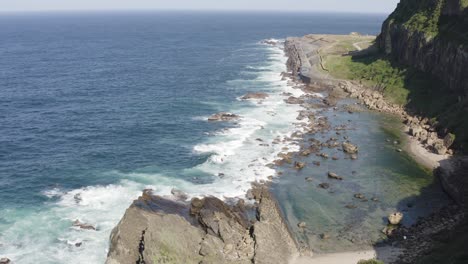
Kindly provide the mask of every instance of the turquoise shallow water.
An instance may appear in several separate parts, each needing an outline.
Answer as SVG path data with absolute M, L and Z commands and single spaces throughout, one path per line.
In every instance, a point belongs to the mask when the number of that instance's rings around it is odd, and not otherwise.
M 307 136 L 302 144 L 307 145 L 308 138 L 316 138 L 323 142 L 332 137 L 338 138 L 342 143 L 345 137 L 359 147 L 358 160 L 351 160 L 349 155 L 335 149 L 324 148 L 322 152 L 338 157 L 339 160 L 325 159 L 312 155 L 308 157 L 297 156 L 296 159 L 304 162 L 308 165 L 300 172 L 286 166 L 281 168 L 285 175 L 276 181 L 273 188 L 288 221 L 300 241 L 309 246 L 315 253 L 352 250 L 365 248 L 385 238 L 381 232 L 387 223 L 387 216 L 396 211 L 404 212 L 403 225 L 411 225 L 418 219 L 449 203 L 449 198 L 445 195 L 432 171 L 419 165 L 406 152 L 396 152 L 397 148 L 404 148 L 405 138 L 403 134 L 401 121 L 392 116 L 366 111 L 351 114 L 341 108 L 337 112 L 332 109 L 325 110 L 322 115 L 328 117 L 333 128 L 345 124 L 350 128 L 337 133 L 334 129 L 325 133 Z M 334 172 L 343 177 L 343 181 L 329 179 L 327 175 L 329 171 Z M 301 221 L 307 222 L 307 227 L 304 231 L 296 226 Z M 321 183 L 330 183 L 330 188 L 325 190 L 317 186 Z M 363 201 L 354 197 L 355 194 L 363 194 L 368 201 Z M 352 100 L 344 99 L 339 105 L 356 103 Z M 313 161 L 322 162 L 319 167 L 313 165 Z M 321 234 L 327 234 L 330 239 L 322 239 Z M 312 182 L 306 182 L 305 177 L 312 177 Z M 354 205 L 355 209 L 347 209 L 346 205 Z M 375 197 L 379 201 L 371 201 Z

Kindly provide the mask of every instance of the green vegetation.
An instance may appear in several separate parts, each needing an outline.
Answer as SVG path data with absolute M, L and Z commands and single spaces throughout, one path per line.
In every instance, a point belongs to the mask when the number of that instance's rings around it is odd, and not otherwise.
M 371 260 L 361 260 L 356 264 L 384 264 L 384 262 L 374 259 L 369 259 Z
M 337 78 L 354 80 L 373 88 L 383 93 L 387 100 L 397 104 L 401 105 L 414 112 L 425 116 L 429 118 L 433 124 L 446 128 L 453 133 L 457 140 L 456 145 L 464 150 L 468 148 L 468 117 L 467 113 L 468 105 L 468 101 L 459 101 L 458 97 L 450 93 L 441 82 L 427 74 L 421 72 L 413 68 L 404 66 L 395 62 L 390 58 L 378 53 L 369 53 L 365 55 L 357 56 L 329 55 L 324 56 L 324 63 L 330 74 Z M 342 53 L 346 53 L 344 49 Z
M 436 36 L 438 33 L 438 24 L 442 9 L 443 3 L 446 2 L 442 0 L 436 1 L 435 6 L 433 0 L 407 0 L 405 1 L 401 1 L 396 10 L 391 14 L 389 18 L 392 22 L 400 24 L 404 24 L 408 29 L 426 33 L 430 36 Z
M 444 5 L 448 2 L 445 0 L 402 0 L 394 12 L 389 17 L 387 22 L 391 24 L 395 23 L 404 25 L 409 30 L 423 33 L 428 37 L 440 37 L 451 41 L 455 41 L 464 45 L 468 45 L 468 32 L 466 29 L 468 26 L 468 0 L 459 0 L 460 6 L 460 12 L 463 14 L 459 16 L 452 16 L 448 17 L 443 14 Z

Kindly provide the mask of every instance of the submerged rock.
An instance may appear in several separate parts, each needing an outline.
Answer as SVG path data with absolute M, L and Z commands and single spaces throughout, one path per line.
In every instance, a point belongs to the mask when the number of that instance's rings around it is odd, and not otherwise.
M 253 93 L 248 93 L 242 96 L 241 98 L 242 100 L 259 99 L 265 99 L 269 97 L 270 96 L 266 93 L 259 92 L 255 92 Z
M 85 223 L 80 222 L 79 220 L 75 220 L 73 223 L 74 228 L 75 227 L 79 227 L 80 229 L 89 230 L 97 230 L 95 229 L 97 228 L 92 225 Z
M 329 183 L 320 183 L 318 186 L 321 188 L 325 189 L 329 189 L 330 185 Z

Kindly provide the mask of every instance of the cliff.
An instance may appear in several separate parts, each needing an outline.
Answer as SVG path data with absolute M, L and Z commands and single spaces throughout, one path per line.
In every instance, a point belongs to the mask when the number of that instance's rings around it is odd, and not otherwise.
M 468 102 L 467 98 L 468 90 L 468 0 L 401 0 L 394 12 L 389 16 L 383 24 L 381 33 L 377 39 L 376 44 L 392 61 L 409 67 L 427 74 L 429 78 L 440 81 L 441 85 L 435 84 L 418 92 L 420 94 L 426 94 L 426 97 L 417 95 L 411 97 L 420 101 L 420 105 L 426 104 L 423 111 L 419 111 L 421 115 L 426 115 L 429 119 L 436 120 L 439 133 L 442 137 L 451 132 L 456 135 L 455 146 L 463 152 L 468 151 Z M 437 98 L 433 97 L 437 93 Z
M 464 98 L 468 95 L 468 15 L 468 0 L 401 0 L 396 9 L 383 24 L 381 33 L 377 41 L 379 48 L 398 62 L 415 68 L 424 72 L 429 73 L 442 81 L 451 91 Z

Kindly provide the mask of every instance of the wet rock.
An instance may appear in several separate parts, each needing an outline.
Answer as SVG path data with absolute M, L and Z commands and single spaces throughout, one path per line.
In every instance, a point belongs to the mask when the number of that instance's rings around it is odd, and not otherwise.
M 74 228 L 75 227 L 79 227 L 80 229 L 89 230 L 97 230 L 95 229 L 97 228 L 92 225 L 80 222 L 79 220 L 75 220 L 73 223 Z
M 322 233 L 321 235 L 320 233 L 320 238 L 324 240 L 330 239 L 330 235 L 326 233 Z
M 300 170 L 304 168 L 305 167 L 305 163 L 301 162 L 295 162 L 294 167 L 295 169 Z
M 195 197 L 194 199 L 193 197 L 191 201 L 190 214 L 195 215 L 199 213 L 204 204 L 204 200 L 200 199 Z
M 215 114 L 209 117 L 208 120 L 209 121 L 234 121 L 240 119 L 240 116 L 236 115 L 236 114 L 225 112 L 221 112 L 216 114 Z
M 311 153 L 312 152 L 308 149 L 303 151 L 299 154 L 302 156 L 309 156 Z
M 332 160 L 336 160 L 334 161 L 339 160 L 339 158 L 335 156 L 334 157 L 333 155 Z
M 328 172 L 328 177 L 332 179 L 341 180 L 343 180 L 343 178 L 335 173 L 331 172 Z
M 328 183 L 320 183 L 318 186 L 323 189 L 329 189 L 330 188 L 330 184 Z
M 280 43 L 280 41 L 273 39 L 266 39 L 264 40 L 263 40 L 259 43 L 263 44 L 270 45 L 274 46 Z M 288 73 L 285 73 L 281 75 L 285 76 L 288 75 L 286 74 Z
M 313 178 L 311 177 L 307 177 L 304 179 L 308 182 L 312 182 L 313 180 Z
M 357 208 L 357 206 L 352 204 L 349 204 L 344 207 L 348 209 L 353 209 Z
M 393 213 L 388 216 L 388 220 L 391 225 L 396 225 L 400 224 L 401 220 L 402 222 L 403 217 L 403 213 L 399 212 L 394 212 L 396 213 Z
M 252 189 L 249 189 L 246 194 L 246 198 L 249 200 L 253 200 L 254 198 L 253 192 Z
M 352 154 L 354 154 L 358 152 L 358 147 L 350 143 L 346 142 L 345 141 L 342 145 L 343 150 L 347 153 Z
M 82 243 L 83 242 L 77 242 L 73 245 L 75 245 L 75 247 L 81 247 Z M 0 261 L 0 263 L 1 263 L 1 262 Z
M 396 149 L 397 152 L 402 152 L 404 150 L 397 148 L 399 149 Z
M 371 201 L 375 202 L 379 202 L 379 199 L 375 197 L 374 197 L 370 199 L 372 200 Z
M 318 161 L 313 161 L 312 163 L 314 164 L 312 165 L 319 166 L 322 164 Z
M 304 102 L 305 101 L 301 99 L 296 97 L 290 96 L 289 98 L 284 100 L 287 104 L 303 104 Z
M 350 156 L 351 160 L 357 160 L 358 156 L 355 154 L 353 154 Z
M 225 177 L 225 174 L 223 173 L 218 173 L 218 177 L 223 178 Z
M 11 264 L 11 260 L 5 257 L 0 259 L 0 264 Z
M 259 92 L 255 92 L 253 93 L 248 93 L 242 96 L 241 98 L 242 100 L 259 99 L 265 99 L 269 97 L 270 96 L 266 93 Z
M 174 188 L 171 190 L 171 194 L 178 200 L 180 200 L 184 201 L 188 199 L 188 195 L 182 191 Z M 224 178 L 224 173 L 223 176 Z
M 82 200 L 81 193 L 78 193 L 74 195 L 74 199 L 76 203 L 80 203 Z
M 297 224 L 298 227 L 303 229 L 306 228 L 306 223 L 305 222 L 301 222 Z

